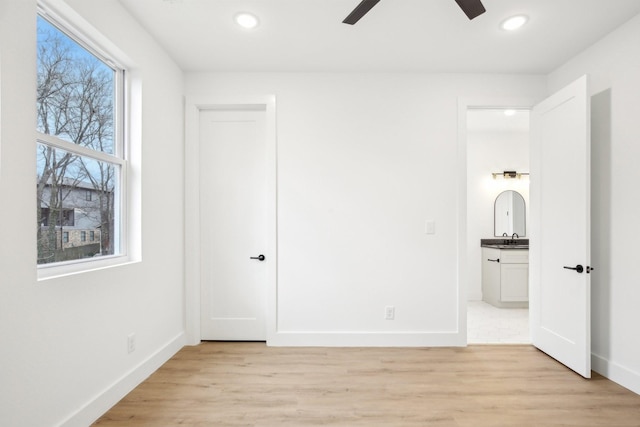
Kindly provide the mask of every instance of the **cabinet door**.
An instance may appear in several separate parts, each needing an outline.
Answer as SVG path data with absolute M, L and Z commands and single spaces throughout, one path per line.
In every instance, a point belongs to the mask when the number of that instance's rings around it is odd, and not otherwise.
M 528 264 L 501 264 L 501 277 L 500 300 L 507 302 L 517 302 L 528 301 Z
M 500 300 L 500 265 L 499 261 L 501 251 L 497 249 L 487 248 L 482 248 L 482 284 L 483 300 L 494 305 L 498 304 Z

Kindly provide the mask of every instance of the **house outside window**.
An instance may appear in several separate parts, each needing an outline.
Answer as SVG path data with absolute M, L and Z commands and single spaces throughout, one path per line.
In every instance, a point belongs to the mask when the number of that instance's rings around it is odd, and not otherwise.
M 55 214 L 51 212 L 50 208 L 40 208 L 41 218 L 40 223 L 41 227 L 47 227 L 49 224 L 49 219 L 55 217 L 56 221 L 55 225 L 59 227 L 62 226 L 74 226 L 75 222 L 75 209 L 67 209 L 62 207 Z
M 39 265 L 80 260 L 86 258 L 121 254 L 123 249 L 120 243 L 123 239 L 121 223 L 123 205 L 121 201 L 122 189 L 126 185 L 124 171 L 127 165 L 123 144 L 124 69 L 115 65 L 116 61 L 85 47 L 92 45 L 86 40 L 79 40 L 75 30 L 73 37 L 57 22 L 39 15 L 37 21 L 37 140 L 37 242 Z M 91 239 L 86 239 L 87 230 Z

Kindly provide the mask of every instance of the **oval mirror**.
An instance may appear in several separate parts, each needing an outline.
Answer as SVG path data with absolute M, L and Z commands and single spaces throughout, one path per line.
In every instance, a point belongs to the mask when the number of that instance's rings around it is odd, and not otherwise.
M 506 236 L 511 237 L 515 232 L 520 237 L 524 237 L 526 232 L 525 225 L 525 202 L 523 197 L 519 192 L 508 190 L 499 194 L 495 200 L 494 211 L 494 236 Z

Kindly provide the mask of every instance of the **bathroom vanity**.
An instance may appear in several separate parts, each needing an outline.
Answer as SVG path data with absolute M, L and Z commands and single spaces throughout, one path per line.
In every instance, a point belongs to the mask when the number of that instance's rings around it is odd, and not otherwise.
M 482 292 L 484 301 L 494 306 L 502 308 L 527 308 L 529 297 L 529 239 L 518 238 L 526 234 L 526 207 L 524 198 L 519 192 L 508 190 L 498 194 L 494 203 L 494 239 L 481 239 L 482 265 Z
M 484 301 L 497 307 L 506 308 L 528 308 L 528 258 L 528 239 L 515 240 L 481 239 L 482 251 L 482 289 Z

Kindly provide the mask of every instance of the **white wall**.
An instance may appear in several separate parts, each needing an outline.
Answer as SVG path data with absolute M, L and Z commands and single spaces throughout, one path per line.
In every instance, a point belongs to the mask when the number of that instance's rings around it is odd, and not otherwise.
M 638 125 L 640 110 L 638 99 L 640 91 L 640 17 L 639 15 L 549 75 L 549 92 L 555 91 L 583 74 L 589 74 L 592 99 L 592 264 L 596 269 L 591 277 L 592 295 L 592 343 L 594 368 L 640 394 L 640 341 L 637 336 L 640 323 L 640 289 L 637 270 L 638 250 L 635 230 L 640 216 L 640 199 L 637 194 L 637 184 L 640 180 L 638 161 L 640 157 L 640 129 Z
M 529 172 L 529 132 L 498 132 L 470 131 L 467 135 L 467 222 L 468 286 L 467 299 L 472 300 L 482 300 L 481 271 L 481 256 L 480 239 L 494 238 L 494 203 L 497 196 L 502 192 L 508 190 L 518 191 L 524 198 L 526 207 L 526 228 L 527 234 L 529 229 L 529 180 L 527 176 L 520 179 L 493 179 L 490 173 L 508 170 L 515 170 L 525 172 Z
M 543 76 L 499 76 L 392 74 L 237 73 L 233 74 L 186 74 L 187 96 L 228 98 L 275 93 L 277 100 L 278 175 L 278 280 L 277 313 L 279 337 L 278 344 L 377 345 L 398 344 L 397 336 L 412 337 L 402 344 L 442 345 L 448 343 L 440 333 L 457 333 L 458 170 L 465 157 L 459 157 L 457 136 L 458 96 L 540 98 L 546 82 Z M 395 305 L 396 318 L 393 322 L 384 320 L 385 305 Z M 436 221 L 436 235 L 425 235 L 425 222 L 428 218 Z
M 0 374 L 0 425 L 22 427 L 65 425 L 86 426 L 152 370 L 181 347 L 184 341 L 183 242 L 183 81 L 181 71 L 124 11 L 116 0 L 94 1 L 73 0 L 68 2 L 87 20 L 123 50 L 142 88 L 142 142 L 138 141 L 138 164 L 132 171 L 132 179 L 141 183 L 142 197 L 137 191 L 133 206 L 142 208 L 142 261 L 123 266 L 38 282 L 36 278 L 35 145 L 35 90 L 36 2 L 32 0 L 0 0 L 1 113 L 0 216 Z M 137 335 L 137 350 L 127 354 L 127 335 L 133 332 Z

